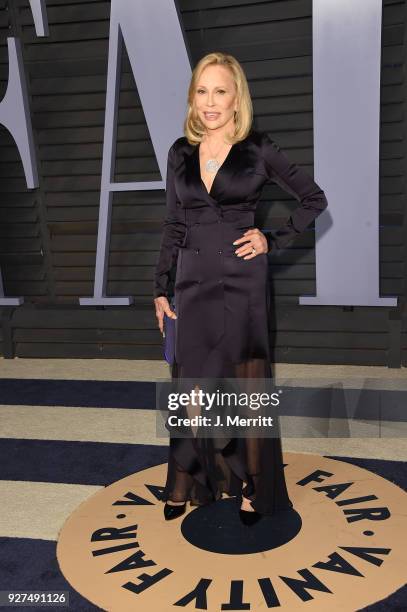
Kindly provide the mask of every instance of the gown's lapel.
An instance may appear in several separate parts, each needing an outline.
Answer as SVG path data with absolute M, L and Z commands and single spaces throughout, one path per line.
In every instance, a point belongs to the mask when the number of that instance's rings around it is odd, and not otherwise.
M 218 170 L 213 181 L 210 192 L 207 191 L 206 187 L 201 178 L 199 156 L 199 149 L 197 145 L 191 145 L 192 151 L 187 160 L 187 174 L 190 184 L 194 186 L 204 200 L 219 214 L 221 214 L 221 208 L 218 201 L 219 196 L 222 192 L 221 184 L 230 180 L 233 173 L 233 160 L 239 148 L 240 143 L 236 143 L 230 150 L 222 165 Z

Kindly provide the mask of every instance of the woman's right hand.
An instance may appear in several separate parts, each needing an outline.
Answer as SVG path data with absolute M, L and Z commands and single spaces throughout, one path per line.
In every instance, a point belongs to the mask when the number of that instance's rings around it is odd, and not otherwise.
M 177 317 L 174 311 L 171 310 L 167 297 L 163 296 L 160 296 L 154 299 L 155 309 L 159 328 L 162 335 L 164 335 L 164 314 L 173 319 L 176 319 Z

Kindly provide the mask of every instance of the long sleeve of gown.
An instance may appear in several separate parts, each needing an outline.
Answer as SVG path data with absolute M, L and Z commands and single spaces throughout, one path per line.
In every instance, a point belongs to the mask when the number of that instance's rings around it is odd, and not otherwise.
M 179 247 L 182 245 L 186 232 L 186 226 L 183 209 L 176 193 L 174 178 L 174 171 L 176 156 L 174 145 L 172 145 L 168 153 L 166 181 L 166 215 L 164 220 L 159 255 L 155 270 L 154 283 L 154 298 L 161 296 L 165 296 L 169 299 L 168 287 L 171 269 L 176 264 Z
M 286 223 L 273 232 L 265 234 L 269 249 L 283 249 L 296 236 L 302 233 L 311 223 L 317 217 L 321 214 L 328 204 L 324 191 L 320 187 L 307 172 L 290 160 L 268 133 L 264 131 L 261 147 L 262 158 L 266 175 L 269 183 L 276 183 L 283 189 L 294 196 L 300 204 L 288 219 Z

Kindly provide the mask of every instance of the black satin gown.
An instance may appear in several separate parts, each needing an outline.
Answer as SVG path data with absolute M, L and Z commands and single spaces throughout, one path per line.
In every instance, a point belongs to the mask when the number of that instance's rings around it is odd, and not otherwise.
M 201 178 L 199 158 L 199 145 L 190 145 L 185 137 L 178 138 L 169 149 L 166 183 L 166 210 L 159 256 L 155 272 L 154 297 L 162 296 L 171 297 L 170 271 L 176 266 L 174 289 L 177 315 L 176 324 L 175 359 L 171 372 L 172 380 L 210 378 L 271 379 L 270 348 L 270 299 L 268 254 L 260 254 L 249 260 L 237 256 L 234 251 L 241 246 L 231 244 L 248 229 L 253 227 L 256 207 L 264 185 L 275 182 L 296 198 L 299 205 L 284 225 L 272 234 L 266 234 L 269 249 L 282 249 L 296 236 L 302 233 L 327 206 L 325 194 L 309 175 L 297 165 L 291 162 L 269 133 L 252 130 L 245 139 L 233 145 L 214 179 L 209 194 Z M 227 437 L 214 439 L 197 435 L 186 438 L 170 437 L 167 477 L 163 495 L 164 500 L 189 501 L 194 505 L 201 505 L 220 499 L 223 493 L 240 498 L 241 494 L 250 499 L 255 510 L 267 515 L 292 507 L 285 481 L 280 435 L 274 437 Z

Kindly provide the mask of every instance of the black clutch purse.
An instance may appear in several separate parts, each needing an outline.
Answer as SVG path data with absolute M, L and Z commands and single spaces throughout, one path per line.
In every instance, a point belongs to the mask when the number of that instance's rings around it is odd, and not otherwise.
M 175 330 L 176 320 L 171 318 L 164 314 L 163 324 L 164 336 L 164 343 L 163 347 L 164 353 L 164 357 L 168 364 L 171 365 L 173 364 L 175 355 Z M 176 312 L 175 297 L 174 295 L 169 301 L 169 305 L 172 311 Z

